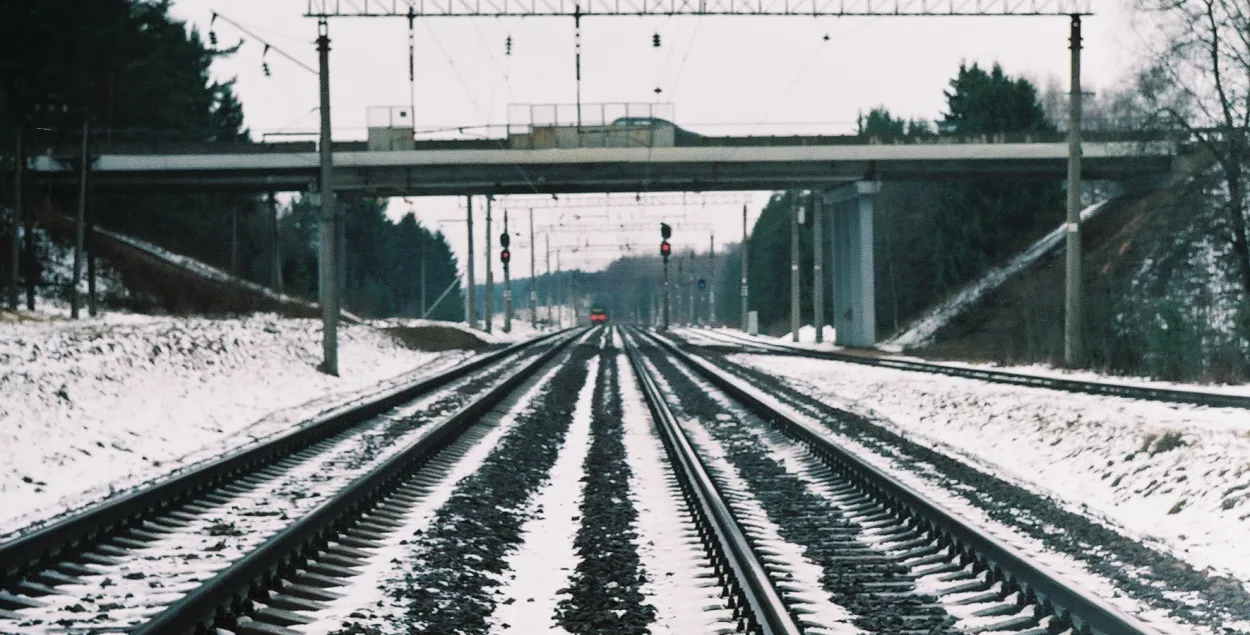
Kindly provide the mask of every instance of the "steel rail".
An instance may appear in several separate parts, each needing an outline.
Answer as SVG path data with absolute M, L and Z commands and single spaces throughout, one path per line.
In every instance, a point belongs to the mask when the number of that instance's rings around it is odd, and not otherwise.
M 185 472 L 120 496 L 106 500 L 77 513 L 21 535 L 0 545 L 0 588 L 40 571 L 50 564 L 90 549 L 95 544 L 115 534 L 140 526 L 146 519 L 193 499 L 200 493 L 259 470 L 318 442 L 395 407 L 497 362 L 512 354 L 547 341 L 562 332 L 556 331 L 467 361 L 437 375 L 389 390 L 366 403 L 339 407 L 310 420 L 298 429 L 253 447 L 189 469 Z
M 730 583 L 731 596 L 735 591 L 740 602 L 734 608 L 740 619 L 745 619 L 747 632 L 760 632 L 766 635 L 801 635 L 801 631 L 770 581 L 763 565 L 756 556 L 750 543 L 681 429 L 630 336 L 626 335 L 623 339 L 629 358 L 681 485 L 696 518 L 701 520 L 701 534 L 714 533 L 717 548 L 712 551 L 724 561 L 715 563 L 724 583 Z M 734 577 L 730 581 L 724 578 L 726 564 Z
M 938 363 L 876 357 L 799 348 L 780 343 L 753 342 L 733 335 L 719 338 L 728 345 L 752 346 L 760 350 L 759 354 L 798 356 L 924 373 L 944 375 L 1010 385 L 1044 388 L 1069 392 L 1174 403 L 1184 403 L 1202 406 L 1250 409 L 1250 397 L 1217 393 L 1068 379 L 1004 371 L 954 366 Z
M 1134 635 L 1155 633 L 1140 621 L 1083 590 L 1074 588 L 1018 550 L 984 533 L 912 488 L 843 447 L 823 428 L 797 419 L 775 406 L 763 392 L 749 386 L 708 362 L 694 357 L 667 340 L 648 333 L 649 338 L 684 364 L 760 416 L 777 424 L 783 431 L 806 444 L 820 460 L 832 470 L 852 481 L 887 508 L 929 529 L 979 571 L 986 571 L 1007 588 L 1016 590 L 1042 611 L 1072 625 L 1076 633 L 1095 635 Z
M 319 506 L 186 595 L 168 606 L 149 621 L 131 631 L 132 635 L 169 635 L 208 632 L 215 628 L 233 626 L 235 621 L 247 613 L 254 601 L 264 601 L 270 593 L 280 590 L 283 578 L 292 575 L 306 562 L 325 549 L 333 537 L 356 523 L 361 515 L 376 507 L 396 488 L 466 429 L 501 402 L 578 336 L 579 328 L 484 394 L 441 422 L 433 425 L 408 447 L 352 482 Z

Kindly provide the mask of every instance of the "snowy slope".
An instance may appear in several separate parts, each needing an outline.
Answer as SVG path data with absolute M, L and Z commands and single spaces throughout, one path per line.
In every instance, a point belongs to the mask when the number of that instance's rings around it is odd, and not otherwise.
M 965 309 L 1046 254 L 1054 250 L 1064 241 L 1066 234 L 1066 223 L 1064 223 L 1003 265 L 992 269 L 919 317 L 903 332 L 880 345 L 882 349 L 895 350 L 918 347 L 929 343 L 933 336 L 952 319 Z M 1089 206 L 1080 212 L 1081 222 L 1088 222 L 1114 198 Z
M 321 356 L 319 321 L 260 316 L 221 320 L 154 317 L 114 314 L 108 318 L 75 323 L 62 320 L 5 324 L 0 330 L 0 520 L 0 534 L 109 493 L 281 431 L 324 410 L 368 395 L 400 381 L 446 367 L 468 354 L 460 350 L 437 354 L 409 350 L 375 328 L 348 325 L 340 328 L 340 378 L 330 377 L 315 370 Z
M 923 444 L 941 446 L 948 453 L 962 456 L 1007 479 L 1062 501 L 1073 510 L 1106 518 L 1202 569 L 1208 568 L 1250 581 L 1250 469 L 1250 418 L 1244 410 L 1209 408 L 1055 392 L 1044 389 L 997 385 L 977 381 L 827 361 L 737 354 L 731 358 L 771 373 L 834 406 L 860 413 Z

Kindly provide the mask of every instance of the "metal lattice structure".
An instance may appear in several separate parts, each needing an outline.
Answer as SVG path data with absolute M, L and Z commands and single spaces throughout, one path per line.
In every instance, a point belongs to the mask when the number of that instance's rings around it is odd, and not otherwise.
M 581 194 L 563 197 L 514 195 L 496 197 L 496 204 L 509 209 L 638 209 L 650 207 L 686 207 L 695 208 L 708 205 L 750 205 L 753 200 L 753 195 L 728 192 L 701 193 L 663 193 L 611 194 Z M 466 203 L 462 198 L 458 204 L 461 209 L 465 209 Z
M 828 16 L 832 17 L 877 16 L 1057 16 L 1092 15 L 1094 0 L 309 0 L 305 16 L 321 19 L 340 17 L 511 17 L 666 16 L 703 16 L 726 15 L 759 16 Z

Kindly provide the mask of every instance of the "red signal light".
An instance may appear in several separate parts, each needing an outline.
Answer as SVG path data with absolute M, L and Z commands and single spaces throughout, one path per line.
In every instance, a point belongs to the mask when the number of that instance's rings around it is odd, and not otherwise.
M 662 256 L 668 258 L 671 254 L 671 244 L 667 241 L 662 241 L 660 248 L 660 252 Z
M 510 259 L 510 252 L 507 248 L 501 251 L 500 256 L 501 262 L 505 264 L 509 263 Z

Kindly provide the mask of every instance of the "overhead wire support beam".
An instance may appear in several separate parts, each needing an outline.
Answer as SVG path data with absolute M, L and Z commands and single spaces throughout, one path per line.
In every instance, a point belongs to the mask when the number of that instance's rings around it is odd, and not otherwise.
M 607 16 L 700 16 L 729 15 L 832 17 L 937 16 L 1053 16 L 1092 15 L 1093 0 L 702 0 L 696 3 L 685 0 L 351 0 L 308 0 L 305 17 L 324 19 L 335 17 L 409 17 L 410 13 L 418 17 L 580 17 Z

